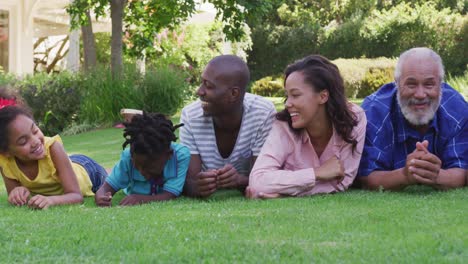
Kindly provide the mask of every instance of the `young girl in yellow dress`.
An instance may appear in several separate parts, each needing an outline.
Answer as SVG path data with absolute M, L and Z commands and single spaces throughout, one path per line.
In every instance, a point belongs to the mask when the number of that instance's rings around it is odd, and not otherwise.
M 17 206 L 27 206 L 37 209 L 45 209 L 53 205 L 81 203 L 84 196 L 94 196 L 94 192 L 98 190 L 107 175 L 106 170 L 90 158 L 83 155 L 74 155 L 68 156 L 64 149 L 60 136 L 46 137 L 35 123 L 29 111 L 23 106 L 17 105 L 14 99 L 0 97 L 0 169 L 8 195 L 8 203 Z

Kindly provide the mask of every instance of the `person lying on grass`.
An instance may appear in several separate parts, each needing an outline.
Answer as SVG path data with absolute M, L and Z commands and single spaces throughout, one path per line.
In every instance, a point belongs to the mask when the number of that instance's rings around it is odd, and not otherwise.
M 201 76 L 201 83 L 196 92 L 199 99 L 183 108 L 181 115 L 181 122 L 185 124 L 180 131 L 180 142 L 190 148 L 191 160 L 183 193 L 188 196 L 206 198 L 221 189 L 237 189 L 243 192 L 248 184 L 250 171 L 270 130 L 276 111 L 272 102 L 260 96 L 254 95 L 246 92 L 247 87 L 250 80 L 250 71 L 245 61 L 235 55 L 221 55 L 212 59 L 205 68 Z
M 53 137 L 45 137 L 34 121 L 31 115 L 25 106 L 15 105 L 15 101 L 10 101 L 0 98 L 0 169 L 8 195 L 8 202 L 13 205 L 18 206 L 26 205 L 35 209 L 45 209 L 53 205 L 82 203 L 84 196 L 93 196 L 107 175 L 106 170 L 89 157 L 82 155 L 67 155 L 62 144 L 61 138 L 57 135 Z
M 114 167 L 111 173 L 102 186 L 97 192 L 95 198 L 96 205 L 101 206 L 111 206 L 113 194 L 122 189 L 127 196 L 120 202 L 120 205 L 135 205 L 157 201 L 161 201 L 170 200 L 178 197 L 182 192 L 190 160 L 190 153 L 188 148 L 182 145 L 172 142 L 177 139 L 174 133 L 176 129 L 184 124 L 173 126 L 172 122 L 163 115 L 158 113 L 144 113 L 141 115 L 134 115 L 130 122 L 125 122 L 123 150 L 120 160 Z M 128 144 L 130 148 L 124 149 Z
M 288 66 L 285 72 L 285 109 L 276 115 L 276 120 L 265 143 L 262 148 L 250 175 L 249 185 L 246 191 L 247 198 L 275 198 L 285 196 L 306 196 L 321 193 L 332 193 L 345 191 L 351 184 L 356 176 L 364 143 L 366 126 L 366 117 L 363 110 L 358 106 L 348 102 L 345 96 L 343 79 L 340 75 L 338 68 L 327 59 L 318 55 L 311 55 Z
M 409 49 L 401 54 L 396 64 L 394 76 L 394 82 L 383 85 L 380 89 L 365 98 L 362 106 L 366 113 L 369 122 L 367 127 L 366 138 L 360 167 L 356 181 L 357 186 L 373 190 L 404 190 L 407 186 L 418 185 L 423 185 L 442 190 L 465 187 L 468 170 L 468 104 L 460 93 L 444 82 L 444 66 L 441 58 L 434 50 L 424 47 Z

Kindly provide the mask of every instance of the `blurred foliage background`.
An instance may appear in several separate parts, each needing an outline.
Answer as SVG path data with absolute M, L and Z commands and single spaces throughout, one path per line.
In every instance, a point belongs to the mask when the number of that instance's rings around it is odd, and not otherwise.
M 246 16 L 244 24 L 240 26 L 245 34 L 235 42 L 227 41 L 223 23 L 183 24 L 170 29 L 163 29 L 154 36 L 153 46 L 144 59 L 146 70 L 142 72 L 138 67 L 138 62 L 130 48 L 124 48 L 124 73 L 119 79 L 113 78 L 110 69 L 111 54 L 110 47 L 111 37 L 109 33 L 94 33 L 96 41 L 97 66 L 91 71 L 72 73 L 57 68 L 49 73 L 38 72 L 31 76 L 17 77 L 0 71 L 0 86 L 6 86 L 20 94 L 33 110 L 36 120 L 46 134 L 64 133 L 77 133 L 98 127 L 108 127 L 120 121 L 119 110 L 123 108 L 136 108 L 173 115 L 186 103 L 195 99 L 194 92 L 198 86 L 201 73 L 209 60 L 218 54 L 231 53 L 244 57 L 250 67 L 252 79 L 250 91 L 264 96 L 283 97 L 283 71 L 286 66 L 298 59 L 311 54 L 320 54 L 332 60 L 338 67 L 344 79 L 347 96 L 352 99 L 365 97 L 385 83 L 392 81 L 395 62 L 400 53 L 413 47 L 424 46 L 431 48 L 441 55 L 447 72 L 447 82 L 468 98 L 468 48 L 467 41 L 468 31 L 467 0 L 431 0 L 427 1 L 375 0 L 266 0 L 256 17 Z M 129 39 L 123 44 L 129 46 L 133 45 Z

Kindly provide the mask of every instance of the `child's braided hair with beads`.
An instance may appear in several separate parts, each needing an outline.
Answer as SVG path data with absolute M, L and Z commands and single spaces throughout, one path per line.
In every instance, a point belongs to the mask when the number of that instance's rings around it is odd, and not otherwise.
M 126 141 L 123 144 L 123 148 L 130 144 L 132 154 L 133 153 L 141 154 L 151 156 L 160 154 L 169 149 L 171 142 L 176 141 L 177 137 L 173 132 L 184 124 L 179 124 L 174 126 L 171 120 L 167 119 L 165 115 L 158 113 L 148 113 L 144 112 L 142 115 L 138 114 L 133 117 L 130 122 L 123 123 L 125 127 L 123 135 Z

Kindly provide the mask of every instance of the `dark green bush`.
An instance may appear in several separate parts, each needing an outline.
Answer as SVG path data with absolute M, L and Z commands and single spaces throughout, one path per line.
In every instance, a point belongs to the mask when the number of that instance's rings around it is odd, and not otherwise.
M 269 17 L 265 18 L 266 22 L 252 25 L 253 50 L 249 52 L 249 66 L 254 80 L 280 72 L 288 63 L 310 54 L 319 53 L 330 59 L 343 58 L 358 58 L 397 57 L 404 51 L 414 47 L 423 46 L 431 48 L 442 57 L 447 72 L 455 76 L 463 74 L 467 68 L 468 47 L 467 43 L 468 29 L 468 17 L 466 13 L 466 9 L 457 4 L 453 5 L 445 1 L 375 1 L 371 3 L 363 1 L 341 1 L 337 10 L 329 10 L 331 15 L 327 16 L 327 3 L 322 3 L 319 8 L 317 1 L 282 1 L 288 4 L 288 8 L 280 7 L 273 11 Z M 318 18 L 320 22 L 319 27 L 311 17 Z M 322 11 L 322 4 L 326 7 Z
M 320 46 L 320 53 L 330 59 L 341 58 L 357 58 L 362 56 L 364 52 L 364 48 L 366 45 L 366 41 L 364 38 L 358 37 L 360 33 L 361 28 L 364 22 L 363 18 L 359 17 L 356 17 L 351 20 L 347 21 L 340 25 L 334 24 L 327 31 L 322 44 Z
M 468 55 L 466 46 L 466 36 L 468 32 L 468 17 L 454 12 L 447 8 L 441 10 L 437 10 L 432 2 L 428 2 L 420 4 L 403 3 L 403 2 L 386 10 L 374 10 L 370 15 L 360 22 L 360 29 L 357 33 L 355 27 L 351 27 L 353 33 L 348 39 L 344 38 L 326 42 L 326 44 L 335 47 L 338 42 L 344 42 L 350 44 L 348 49 L 342 47 L 337 54 L 332 54 L 342 57 L 348 57 L 349 50 L 353 50 L 361 56 L 372 58 L 383 56 L 388 57 L 397 57 L 404 51 L 414 47 L 419 47 L 423 46 L 428 47 L 439 53 L 443 60 L 447 72 L 457 75 L 463 74 L 466 69 L 466 59 Z M 334 34 L 330 34 L 330 39 L 334 38 Z M 357 39 L 353 41 L 352 36 Z M 335 32 L 339 33 L 340 29 Z
M 50 75 L 43 73 L 28 77 L 22 81 L 17 82 L 17 87 L 21 95 L 32 110 L 35 119 L 42 131 L 47 135 L 54 135 L 61 132 L 75 121 L 79 113 L 81 98 L 79 89 L 77 76 L 66 72 L 58 74 Z
M 169 115 L 175 114 L 183 105 L 185 100 L 189 95 L 189 84 L 185 81 L 186 77 L 180 71 L 173 68 L 163 67 L 157 69 L 153 69 L 147 72 L 141 85 L 136 89 L 137 93 L 141 95 L 140 99 L 141 103 L 140 108 L 147 111 L 157 112 Z
M 141 74 L 135 67 L 127 65 L 123 76 L 119 79 L 113 79 L 109 68 L 97 68 L 86 74 L 74 74 L 66 72 L 50 75 L 43 73 L 39 73 L 33 76 L 28 76 L 21 80 L 10 80 L 33 111 L 34 118 L 45 134 L 50 135 L 61 133 L 65 130 L 70 131 L 81 131 L 99 126 L 107 126 L 121 120 L 120 108 L 134 108 L 171 115 L 181 108 L 190 90 L 186 81 L 187 75 L 178 68 L 161 67 L 157 69 L 149 69 L 146 74 Z
M 466 37 L 468 33 L 468 17 L 453 12 L 448 9 L 438 10 L 430 3 L 426 3 L 419 5 L 412 5 L 408 3 L 401 3 L 387 10 L 374 10 L 368 17 L 351 20 L 329 31 L 326 40 L 321 47 L 322 53 L 330 58 L 341 57 L 353 57 L 363 56 L 373 58 L 378 56 L 397 57 L 404 51 L 411 48 L 421 46 L 427 46 L 439 53 L 443 60 L 446 72 L 456 76 L 462 74 L 467 70 L 468 45 L 466 45 Z M 378 72 L 374 71 L 373 75 L 367 78 L 369 85 L 360 82 L 358 87 L 354 87 L 352 76 L 348 75 L 346 79 L 351 90 L 350 97 L 362 97 L 374 89 L 365 86 L 378 87 L 378 84 L 390 79 L 392 69 L 388 72 L 382 71 Z M 364 78 L 361 72 L 359 79 Z
M 137 88 L 140 84 L 142 80 L 142 76 L 134 66 L 125 65 L 124 73 L 120 79 L 114 79 L 109 68 L 105 67 L 99 67 L 83 76 L 80 84 L 83 100 L 80 109 L 79 123 L 83 123 L 109 125 L 121 119 L 119 113 L 121 108 L 142 108 L 141 101 L 138 99 L 142 96 L 138 93 Z
M 120 113 L 120 108 L 134 108 L 154 112 L 160 112 L 169 115 L 174 114 L 182 105 L 187 96 L 189 89 L 188 85 L 186 81 L 187 77 L 181 70 L 175 67 L 161 67 L 156 69 L 148 68 L 146 74 L 141 74 L 134 66 L 127 66 L 123 75 L 120 79 L 113 79 L 109 68 L 100 68 L 89 74 L 84 77 L 81 83 L 83 97 L 83 101 L 81 105 L 79 118 L 81 123 L 100 124 L 109 124 L 121 120 Z
M 298 59 L 310 54 L 317 53 L 318 51 L 319 38 L 321 34 L 321 29 L 317 23 L 304 23 L 296 27 L 286 26 L 263 25 L 252 29 L 252 39 L 254 44 L 251 51 L 249 51 L 249 59 L 248 64 L 252 74 L 252 79 L 254 80 L 283 71 L 286 66 Z

